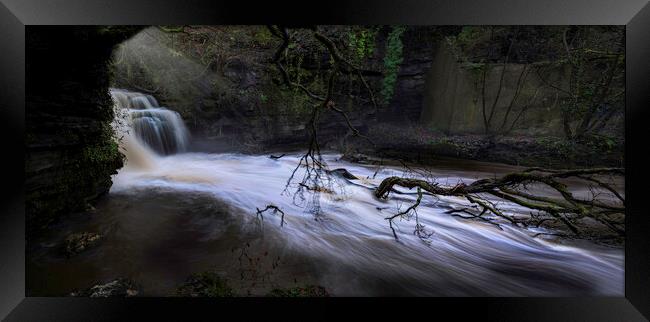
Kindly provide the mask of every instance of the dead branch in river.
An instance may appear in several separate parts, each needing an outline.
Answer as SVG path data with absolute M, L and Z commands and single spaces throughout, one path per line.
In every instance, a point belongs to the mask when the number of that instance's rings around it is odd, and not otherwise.
M 446 213 L 452 214 L 465 213 L 470 217 L 459 216 L 465 218 L 472 218 L 490 221 L 484 216 L 490 214 L 519 226 L 527 226 L 551 220 L 562 222 L 575 236 L 580 236 L 580 231 L 575 224 L 576 220 L 588 217 L 600 222 L 619 235 L 624 236 L 624 223 L 619 217 L 614 219 L 613 215 L 625 215 L 625 200 L 612 185 L 598 178 L 598 176 L 624 176 L 624 168 L 602 168 L 567 170 L 554 170 L 539 168 L 531 168 L 521 172 L 508 174 L 503 177 L 477 180 L 469 184 L 459 183 L 453 186 L 442 186 L 437 183 L 419 179 L 396 177 L 391 177 L 384 179 L 374 193 L 376 197 L 386 199 L 397 185 L 408 189 L 417 188 L 418 197 L 415 203 L 406 210 L 386 218 L 396 238 L 397 236 L 393 228 L 393 220 L 404 217 L 420 205 L 423 191 L 434 196 L 452 196 L 465 198 L 477 208 L 451 210 Z M 594 183 L 614 196 L 613 201 L 599 201 L 599 193 L 592 189 L 589 198 L 585 199 L 575 196 L 561 179 L 574 179 Z M 527 219 L 518 218 L 500 209 L 494 200 L 509 202 L 538 213 Z M 532 194 L 528 191 L 530 185 L 537 185 L 553 190 L 559 197 L 549 197 Z
M 368 92 L 372 103 L 376 107 L 376 103 L 373 92 L 363 76 L 361 70 L 342 56 L 335 43 L 326 36 L 318 31 L 316 25 L 306 28 L 312 31 L 312 36 L 326 48 L 333 62 L 329 75 L 326 87 L 326 93 L 316 93 L 304 85 L 292 79 L 284 65 L 287 60 L 286 56 L 289 50 L 292 39 L 288 27 L 268 25 L 267 27 L 271 33 L 282 41 L 278 47 L 272 59 L 281 76 L 282 83 L 291 89 L 297 89 L 317 103 L 311 108 L 311 116 L 307 124 L 309 135 L 308 151 L 302 156 L 287 182 L 284 192 L 288 190 L 297 172 L 302 167 L 306 168 L 303 177 L 296 186 L 294 197 L 303 200 L 305 189 L 313 192 L 312 200 L 315 214 L 319 212 L 319 191 L 323 190 L 321 186 L 324 182 L 328 182 L 326 165 L 321 155 L 321 150 L 318 140 L 318 118 L 321 111 L 333 111 L 342 117 L 352 136 L 363 138 L 374 145 L 371 139 L 361 134 L 359 130 L 355 128 L 346 112 L 336 106 L 334 99 L 334 86 L 340 74 L 353 74 L 357 76 Z
M 576 222 L 586 217 L 596 220 L 619 235 L 624 236 L 624 225 L 625 199 L 612 185 L 599 177 L 624 175 L 624 168 L 601 168 L 574 170 L 553 170 L 538 168 L 532 168 L 521 172 L 508 174 L 499 178 L 481 179 L 468 184 L 460 183 L 453 186 L 443 186 L 435 182 L 435 177 L 423 176 L 427 179 L 392 177 L 384 179 L 374 192 L 377 198 L 388 198 L 390 193 L 402 193 L 394 189 L 397 185 L 408 189 L 417 188 L 417 199 L 413 205 L 386 218 L 395 238 L 399 238 L 393 226 L 395 219 L 415 217 L 416 225 L 413 233 L 425 241 L 431 235 L 420 222 L 417 211 L 425 196 L 450 196 L 465 198 L 473 206 L 466 208 L 448 210 L 447 214 L 467 219 L 477 219 L 499 226 L 499 219 L 517 226 L 539 226 L 543 223 L 556 222 L 563 224 L 576 236 L 580 236 L 581 232 Z M 320 213 L 319 198 L 322 191 L 334 191 L 325 185 L 334 183 L 322 157 L 318 136 L 318 118 L 321 113 L 331 111 L 340 115 L 352 136 L 363 138 L 373 145 L 373 141 L 356 129 L 346 112 L 337 107 L 334 98 L 334 86 L 340 75 L 356 75 L 369 94 L 371 102 L 376 107 L 373 91 L 364 78 L 360 69 L 343 57 L 333 41 L 313 26 L 291 29 L 306 29 L 321 44 L 327 49 L 332 63 L 327 75 L 326 91 L 320 93 L 290 76 L 286 66 L 292 42 L 296 41 L 294 34 L 286 26 L 268 26 L 269 31 L 281 41 L 274 54 L 272 60 L 281 76 L 281 84 L 303 94 L 314 102 L 307 125 L 309 136 L 307 151 L 302 155 L 287 181 L 284 192 L 295 186 L 293 194 L 295 204 L 297 199 L 305 201 L 304 193 L 310 193 L 312 198 L 312 213 L 317 217 Z M 528 103 L 519 109 L 517 115 L 513 108 L 519 96 L 529 70 L 527 64 L 519 74 L 516 91 L 496 131 L 503 133 L 511 132 L 518 121 L 537 97 L 537 90 Z M 500 97 L 508 58 L 514 42 L 513 37 L 504 61 L 495 99 L 488 111 L 485 96 L 485 69 L 483 73 L 483 117 L 487 134 L 495 134 L 490 132 L 496 107 Z M 575 196 L 563 181 L 567 179 L 578 180 L 590 186 L 591 195 L 585 199 Z M 531 212 L 527 219 L 510 214 L 501 206 L 502 202 L 517 205 Z M 540 186 L 554 192 L 554 197 L 535 194 L 530 186 Z M 607 201 L 600 200 L 601 193 L 594 189 L 602 190 L 614 197 Z M 284 213 L 274 206 L 270 205 L 263 210 L 258 210 L 258 216 L 268 210 Z M 293 183 L 299 169 L 305 169 L 299 182 Z
M 280 213 L 281 215 L 281 226 L 283 226 L 285 221 L 284 220 L 285 213 L 278 207 L 272 204 L 268 204 L 265 208 L 261 210 L 258 208 L 256 208 L 257 212 L 256 213 L 263 221 L 263 213 L 269 210 L 273 210 L 273 214 Z

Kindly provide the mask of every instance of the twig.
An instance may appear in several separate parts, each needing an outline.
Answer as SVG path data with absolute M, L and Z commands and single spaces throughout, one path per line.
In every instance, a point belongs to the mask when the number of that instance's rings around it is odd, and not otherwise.
M 278 211 L 281 215 L 281 227 L 282 227 L 285 221 L 284 220 L 285 213 L 278 207 L 272 204 L 270 204 L 265 207 L 265 208 L 261 210 L 258 208 L 256 208 L 257 212 L 257 214 L 263 221 L 263 213 L 267 211 L 268 210 L 273 210 L 273 214 L 278 213 Z

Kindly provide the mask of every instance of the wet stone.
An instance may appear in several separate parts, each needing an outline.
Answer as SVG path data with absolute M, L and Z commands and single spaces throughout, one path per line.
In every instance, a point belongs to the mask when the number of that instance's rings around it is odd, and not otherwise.
M 335 169 L 328 172 L 332 174 L 338 175 L 346 179 L 353 180 L 358 180 L 359 178 L 352 174 L 347 170 L 343 168 L 337 168 L 339 169 Z
M 69 235 L 65 240 L 64 244 L 65 246 L 65 252 L 68 257 L 78 254 L 88 249 L 97 245 L 101 241 L 102 237 L 99 233 L 82 232 L 84 233 L 77 233 Z
M 128 279 L 123 278 L 119 278 L 104 284 L 98 284 L 86 290 L 81 291 L 77 291 L 70 293 L 70 296 L 77 297 L 131 297 L 138 295 L 139 293 L 137 285 L 132 281 Z

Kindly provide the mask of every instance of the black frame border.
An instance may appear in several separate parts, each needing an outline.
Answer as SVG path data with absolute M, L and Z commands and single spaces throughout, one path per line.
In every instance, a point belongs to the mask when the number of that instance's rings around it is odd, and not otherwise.
M 265 314 L 274 313 L 286 315 L 296 303 L 308 310 L 319 310 L 317 316 L 308 315 L 307 319 L 323 319 L 327 316 L 337 317 L 337 310 L 326 309 L 333 304 L 346 304 L 356 309 L 345 314 L 366 317 L 369 309 L 385 315 L 401 313 L 405 310 L 423 317 L 448 313 L 457 318 L 473 316 L 504 321 L 541 320 L 546 321 L 576 320 L 595 321 L 644 321 L 650 317 L 650 218 L 643 207 L 645 166 L 650 163 L 644 140 L 646 122 L 650 119 L 648 80 L 650 73 L 650 5 L 647 0 L 598 0 L 548 1 L 502 0 L 495 2 L 463 0 L 349 1 L 331 0 L 314 4 L 293 2 L 262 1 L 154 0 L 52 0 L 46 1 L 24 0 L 0 0 L 0 109 L 2 113 L 0 129 L 6 152 L 3 156 L 3 163 L 9 166 L 3 179 L 2 208 L 0 215 L 0 252 L 3 260 L 0 266 L 0 316 L 9 321 L 57 321 L 135 319 L 140 316 L 151 318 L 153 313 L 165 317 L 185 320 L 202 313 L 208 313 L 215 319 L 236 307 L 250 308 L 264 303 L 264 309 L 240 311 L 241 317 L 248 318 L 250 313 Z M 305 299 L 290 301 L 286 299 L 230 299 L 144 298 L 122 299 L 52 298 L 25 297 L 24 210 L 24 149 L 25 51 L 25 25 L 108 25 L 203 24 L 262 24 L 279 22 L 294 24 L 339 24 L 494 25 L 626 25 L 626 194 L 628 210 L 626 220 L 625 298 L 501 298 L 329 299 Z M 380 308 L 395 307 L 387 311 Z

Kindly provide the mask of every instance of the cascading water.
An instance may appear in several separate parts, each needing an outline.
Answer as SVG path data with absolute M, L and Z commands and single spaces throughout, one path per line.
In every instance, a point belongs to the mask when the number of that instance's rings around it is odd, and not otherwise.
M 500 229 L 491 224 L 449 216 L 445 210 L 467 206 L 465 200 L 453 197 L 425 198 L 418 210 L 419 222 L 433 233 L 428 244 L 413 234 L 413 221 L 396 222 L 400 241 L 394 239 L 385 217 L 414 202 L 416 196 L 406 189 L 387 200 L 376 199 L 371 192 L 385 177 L 404 174 L 400 168 L 383 167 L 379 172 L 375 167 L 341 161 L 336 153 L 323 155 L 331 168 L 344 168 L 361 180 L 335 179 L 337 188 L 320 193 L 320 215 L 316 217 L 292 195 L 285 192 L 286 181 L 298 164 L 301 155 L 290 153 L 276 160 L 263 156 L 234 154 L 182 153 L 161 156 L 153 152 L 182 151 L 187 143 L 186 131 L 177 113 L 158 107 L 154 97 L 113 89 L 116 104 L 127 111 L 136 135 L 132 137 L 127 129 L 122 145 L 127 155 L 127 166 L 116 175 L 109 196 L 99 204 L 93 220 L 60 232 L 64 236 L 72 231 L 97 231 L 107 236 L 94 253 L 61 262 L 54 260 L 48 265 L 49 281 L 66 280 L 66 287 L 86 287 L 98 281 L 127 276 L 136 280 L 150 297 L 168 295 L 192 273 L 214 269 L 226 275 L 240 294 L 264 295 L 272 287 L 289 287 L 307 283 L 323 285 L 332 295 L 551 296 L 622 296 L 624 287 L 623 252 L 621 248 L 606 247 L 588 242 L 553 242 L 534 237 L 538 231 L 505 225 Z M 514 171 L 513 166 L 484 166 L 479 172 L 475 163 L 456 161 L 453 167 L 430 169 L 440 182 L 466 182 Z M 268 213 L 261 219 L 254 211 L 272 203 L 285 211 L 284 224 L 279 216 Z M 526 210 L 511 205 L 508 210 L 526 215 Z
M 111 89 L 111 94 L 116 105 L 118 115 L 123 114 L 119 112 L 126 112 L 128 125 L 126 126 L 135 132 L 135 139 L 159 154 L 166 155 L 186 151 L 189 141 L 189 133 L 178 112 L 176 112 L 159 106 L 157 101 L 153 96 L 144 94 L 117 89 Z

